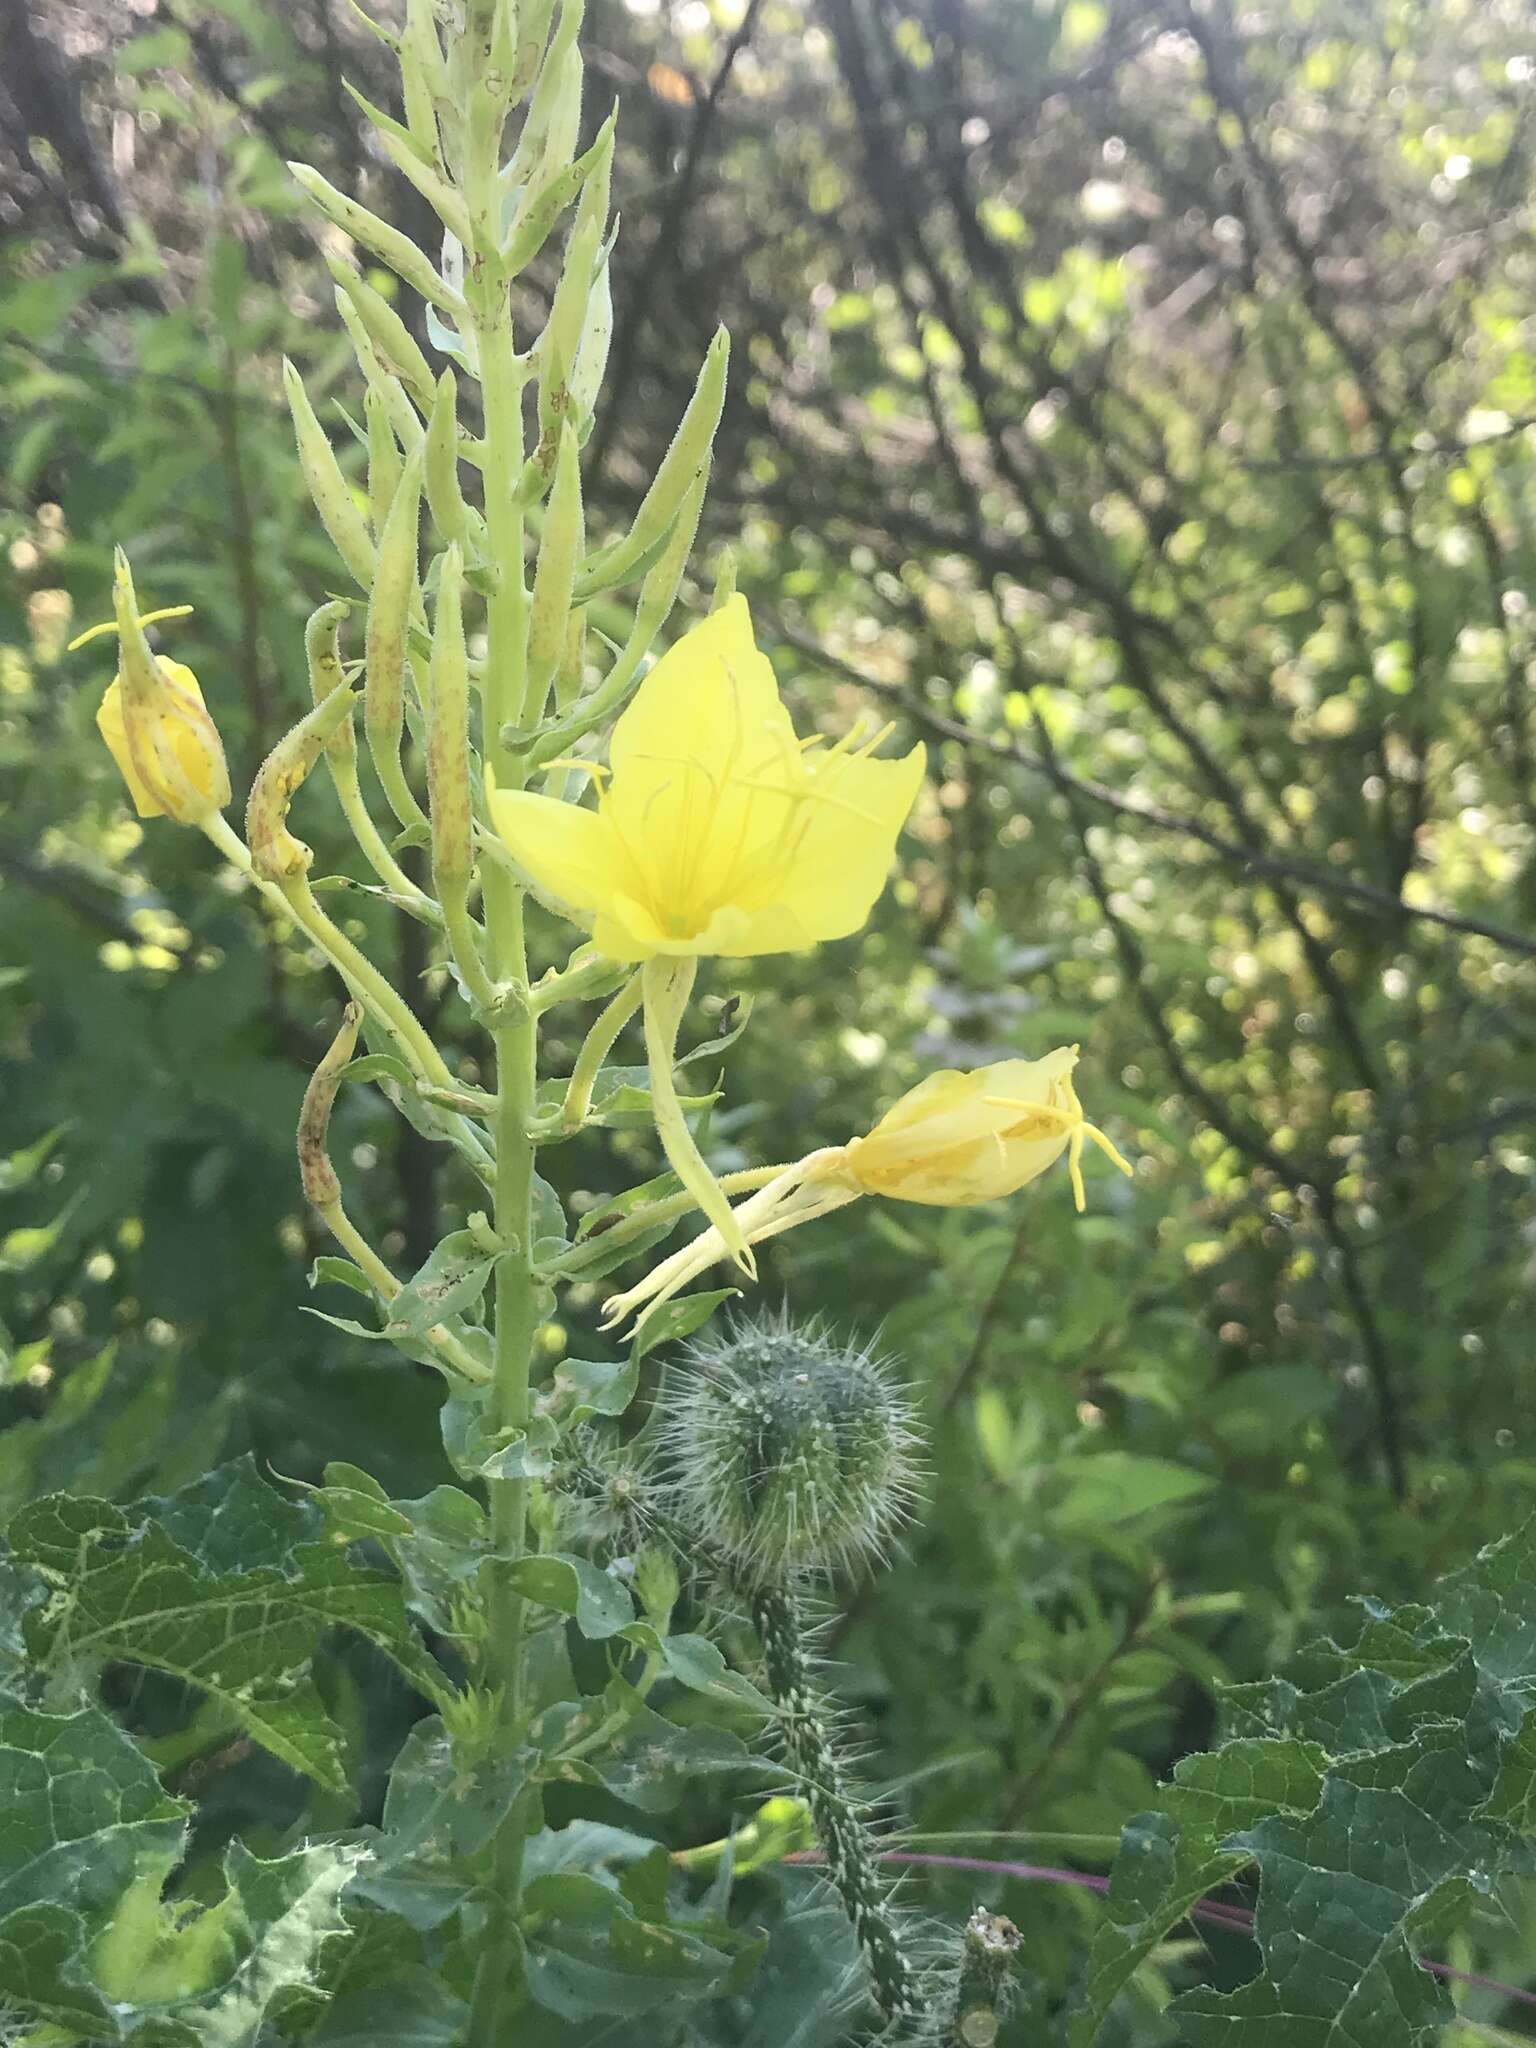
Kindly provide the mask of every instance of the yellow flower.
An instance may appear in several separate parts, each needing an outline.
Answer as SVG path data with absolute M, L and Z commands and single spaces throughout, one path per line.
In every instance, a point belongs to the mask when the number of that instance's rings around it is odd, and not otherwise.
M 616 960 L 641 961 L 661 956 L 738 956 L 797 950 L 853 933 L 866 921 L 891 867 L 896 837 L 916 797 L 926 762 L 921 744 L 899 759 L 871 759 L 883 733 L 855 747 L 848 738 L 823 752 L 797 738 L 767 660 L 756 648 L 746 601 L 738 595 L 690 630 L 659 660 L 614 728 L 605 783 L 594 810 L 528 792 L 491 791 L 491 814 L 505 844 L 537 885 L 591 925 L 597 948 Z
M 867 1135 L 778 1169 L 731 1211 L 735 1237 L 749 1247 L 870 1194 L 927 1205 L 962 1206 L 983 1203 L 1015 1192 L 1066 1154 L 1077 1209 L 1086 1207 L 1080 1155 L 1090 1138 L 1126 1174 L 1133 1170 L 1105 1135 L 1087 1122 L 1071 1080 L 1079 1048 L 1059 1048 L 1038 1061 L 1008 1060 L 969 1072 L 943 1070 L 930 1075 L 893 1105 Z M 605 1302 L 605 1321 L 611 1328 L 639 1309 L 668 1299 L 735 1247 L 714 1224 L 630 1290 Z
M 130 711 L 121 671 L 107 690 L 97 714 L 98 729 L 122 775 L 140 818 L 167 815 L 182 824 L 227 805 L 231 793 L 221 751 L 194 672 L 185 665 L 162 657 L 156 661 L 164 693 L 151 711 L 141 716 Z M 170 768 L 172 762 L 185 779 L 186 790 Z
M 1077 1210 L 1086 1206 L 1080 1163 L 1085 1140 L 1091 1139 L 1127 1173 L 1130 1169 L 1104 1135 L 1086 1122 L 1071 1079 L 1079 1054 L 1076 1046 L 1058 1049 L 1037 1061 L 1009 1060 L 968 1073 L 951 1070 L 936 1071 L 897 1102 L 865 1137 L 853 1140 L 844 1152 L 846 1167 L 863 1191 L 929 1205 L 958 1206 L 989 1201 L 1012 1193 L 1043 1172 L 1066 1151 Z
M 144 637 L 143 626 L 151 619 L 178 615 L 185 607 L 139 616 L 127 562 L 119 549 L 114 586 L 115 624 L 120 648 L 118 673 L 103 697 L 95 720 L 141 818 L 167 816 L 179 824 L 198 824 L 230 803 L 231 790 L 222 744 L 192 669 L 178 662 L 156 658 Z M 107 626 L 82 635 L 71 645 L 81 645 Z

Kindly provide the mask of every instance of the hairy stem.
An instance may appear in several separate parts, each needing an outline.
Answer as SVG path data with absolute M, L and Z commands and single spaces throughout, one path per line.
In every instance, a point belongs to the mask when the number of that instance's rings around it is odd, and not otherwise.
M 536 1108 L 537 1021 L 529 1001 L 523 891 L 505 867 L 486 862 L 483 883 L 489 973 L 509 991 L 496 1023 L 497 1085 L 493 1123 L 497 1161 L 494 1194 L 496 1235 L 513 1250 L 496 1269 L 495 1352 L 490 1421 L 498 1431 L 527 1426 L 532 1348 L 540 1313 L 532 1265 L 533 1146 L 527 1132 Z M 482 242 L 469 289 L 483 379 L 485 512 L 489 553 L 497 581 L 488 606 L 483 712 L 485 758 L 500 787 L 517 788 L 526 774 L 520 757 L 502 742 L 502 730 L 521 714 L 527 628 L 523 520 L 513 495 L 524 453 L 507 289 L 495 257 L 495 160 L 471 181 L 470 201 Z M 508 1567 L 525 1548 L 529 1481 L 514 1476 L 488 1481 L 493 1555 L 485 1566 L 489 1676 L 500 1691 L 502 1743 L 510 1750 L 517 1743 L 524 1717 L 525 1605 L 508 1577 Z M 494 1901 L 475 1978 L 467 2038 L 470 2048 L 491 2048 L 502 2038 L 501 2015 L 513 1962 L 525 1832 L 525 1814 L 515 1805 L 498 1832 L 494 1848 Z

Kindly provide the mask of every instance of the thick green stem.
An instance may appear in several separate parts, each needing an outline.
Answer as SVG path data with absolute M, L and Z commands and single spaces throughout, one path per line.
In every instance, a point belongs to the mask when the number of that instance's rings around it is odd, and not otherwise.
M 513 1250 L 497 1269 L 495 1288 L 495 1355 L 489 1419 L 498 1431 L 524 1428 L 528 1420 L 531 1359 L 540 1310 L 532 1263 L 533 1146 L 528 1131 L 536 1110 L 537 1020 L 528 998 L 523 891 L 504 866 L 486 862 L 483 886 L 489 974 L 509 992 L 495 1023 L 497 1062 L 495 1220 L 498 1237 Z M 526 774 L 520 757 L 502 744 L 502 729 L 521 714 L 527 628 L 523 520 L 512 494 L 522 465 L 522 432 L 508 297 L 494 257 L 494 179 L 485 192 L 470 191 L 477 230 L 485 235 L 469 289 L 483 381 L 485 511 L 489 556 L 497 580 L 488 607 L 484 676 L 484 757 L 499 786 L 516 789 Z M 528 1481 L 521 1477 L 488 1481 L 493 1553 L 485 1568 L 488 1637 L 487 1674 L 500 1691 L 502 1743 L 515 1746 L 528 1708 L 524 1695 L 524 1602 L 509 1579 L 508 1566 L 523 1552 L 527 1531 Z M 514 1806 L 493 1846 L 495 1902 L 476 1974 L 467 2039 L 472 2048 L 495 2048 L 512 1963 L 525 1831 L 525 1814 Z

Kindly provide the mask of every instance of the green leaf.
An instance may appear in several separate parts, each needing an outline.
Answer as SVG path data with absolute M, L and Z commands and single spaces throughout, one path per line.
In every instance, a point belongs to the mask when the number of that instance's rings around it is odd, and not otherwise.
M 487 1255 L 480 1240 L 469 1230 L 458 1230 L 441 1240 L 425 1263 L 389 1304 L 386 1334 L 401 1332 L 418 1338 L 436 1324 L 477 1305 L 497 1262 L 496 1255 Z
M 676 1071 L 696 1062 L 713 1060 L 733 1046 L 746 1030 L 750 1021 L 752 1006 L 749 999 L 742 997 L 732 997 L 722 1009 L 720 1020 L 723 1027 L 714 1038 L 702 1042 L 673 1063 Z
M 465 2002 L 449 1991 L 436 1974 L 420 1968 L 407 1977 L 343 1992 L 328 2008 L 316 2032 L 309 2037 L 313 2048 L 453 2048 L 462 2039 L 468 2012 Z
M 324 1283 L 339 1284 L 371 1301 L 375 1298 L 373 1287 L 361 1270 L 350 1261 L 333 1255 L 321 1255 L 312 1262 L 307 1283 L 311 1289 Z
M 555 1392 L 575 1395 L 570 1418 L 576 1423 L 592 1415 L 615 1417 L 624 1413 L 633 1399 L 638 1383 L 638 1360 L 631 1357 L 623 1361 L 594 1361 L 571 1358 L 562 1359 L 554 1374 Z
M 0 1695 L 0 1997 L 36 2014 L 93 2035 L 115 2033 L 105 1999 L 89 1979 L 88 1950 L 104 1931 L 143 1864 L 169 1868 L 184 1851 L 187 1807 L 164 1793 L 153 1768 L 125 1733 L 93 1704 L 62 1714 L 44 1714 L 7 1692 Z
M 15 1560 L 38 1568 L 50 1582 L 54 1597 L 24 1618 L 29 1654 L 57 1670 L 66 1662 L 87 1671 L 114 1660 L 165 1671 L 220 1701 L 249 1735 L 280 1759 L 338 1791 L 345 1789 L 339 1739 L 308 1674 L 320 1633 L 333 1626 L 350 1627 L 381 1647 L 429 1698 L 442 1695 L 446 1682 L 409 1627 L 399 1583 L 389 1575 L 361 1567 L 322 1535 L 321 1519 L 313 1506 L 277 1495 L 247 1459 L 209 1474 L 177 1495 L 124 1510 L 102 1501 L 55 1494 L 24 1509 L 11 1523 L 10 1540 Z
M 404 1859 L 428 1856 L 437 1860 L 473 1857 L 491 1841 L 515 1799 L 529 1781 L 537 1753 L 525 1748 L 509 1758 L 480 1760 L 466 1768 L 439 1718 L 434 1716 L 413 1726 L 392 1768 L 384 1810 L 380 1862 L 385 1868 Z
M 778 1768 L 755 1756 L 732 1731 L 706 1723 L 679 1724 L 652 1710 L 623 1678 L 614 1678 L 605 1693 L 605 1706 L 628 1717 L 618 1746 L 595 1753 L 588 1761 L 595 1779 L 620 1800 L 645 1812 L 665 1812 L 677 1805 L 684 1792 L 704 1778 L 750 1772 L 758 1784 L 779 1775 Z
M 644 1066 L 612 1066 L 601 1069 L 593 1088 L 585 1126 L 616 1129 L 647 1128 L 654 1123 L 649 1068 Z M 567 1079 L 553 1078 L 541 1083 L 538 1093 L 538 1109 L 543 1118 L 555 1118 L 562 1108 L 569 1084 Z M 702 1112 L 718 1099 L 717 1094 L 691 1095 L 678 1094 L 684 1114 Z M 563 1135 L 557 1130 L 551 1136 Z
M 623 1584 L 580 1556 L 553 1553 L 521 1557 L 508 1566 L 507 1577 L 525 1597 L 574 1617 L 581 1632 L 591 1640 L 607 1640 L 634 1620 L 633 1602 Z
M 695 1635 L 670 1635 L 659 1644 L 669 1674 L 683 1685 L 707 1696 L 751 1707 L 760 1712 L 774 1713 L 774 1703 L 749 1680 L 728 1666 L 721 1652 L 706 1638 Z
M 421 1498 L 395 1501 L 392 1505 L 409 1519 L 412 1532 L 389 1545 L 402 1575 L 407 1606 L 436 1631 L 451 1636 L 459 1625 L 455 1609 L 465 1583 L 476 1575 L 487 1547 L 486 1515 L 482 1504 L 459 1488 L 443 1484 Z
M 1315 1643 L 1300 1658 L 1295 1678 L 1233 1688 L 1222 1699 L 1229 1739 L 1213 1753 L 1181 1764 L 1160 1810 L 1128 1825 L 1112 1876 L 1107 1915 L 1093 1946 L 1083 2007 L 1073 2026 L 1074 2048 L 1089 2048 L 1134 1969 L 1203 1893 L 1251 1864 L 1260 1878 L 1255 1930 L 1262 1968 L 1234 1992 L 1195 1989 L 1172 2006 L 1181 2039 L 1203 2048 L 1223 2048 L 1259 2035 L 1274 2048 L 1315 2048 L 1334 2041 L 1355 2048 L 1431 2048 L 1455 2014 L 1444 1984 L 1419 1965 L 1424 1950 L 1444 1943 L 1504 1873 L 1530 1873 L 1536 1860 L 1506 1816 L 1526 1810 L 1535 1751 L 1527 1735 L 1536 1673 L 1536 1527 L 1532 1522 L 1441 1583 L 1434 1602 L 1390 1611 L 1372 1603 L 1355 1644 Z
M 260 1860 L 235 1841 L 225 1853 L 224 1870 L 230 1894 L 238 1903 L 241 1957 L 230 1978 L 210 2003 L 200 2005 L 193 2022 L 200 2048 L 253 2048 L 272 2009 L 283 1999 L 315 1985 L 314 1967 L 325 1942 L 347 1932 L 339 1901 L 366 1852 L 351 1844 L 315 1844 L 269 1861 Z
M 1056 1476 L 1066 1490 L 1053 1511 L 1053 1519 L 1060 1528 L 1088 1530 L 1117 1525 L 1149 1510 L 1169 1507 L 1195 1498 L 1209 1491 L 1214 1482 L 1209 1476 L 1163 1459 L 1118 1451 L 1102 1451 L 1071 1460 L 1058 1467 Z
M 652 1350 L 664 1343 L 682 1340 L 702 1326 L 722 1303 L 738 1296 L 739 1290 L 732 1287 L 692 1295 L 659 1304 L 645 1315 L 636 1331 L 631 1348 L 631 1361 L 636 1365 Z
M 325 1484 L 311 1490 L 334 1532 L 349 1542 L 370 1537 L 382 1539 L 411 1536 L 415 1528 L 409 1515 L 392 1504 L 377 1481 L 357 1467 L 334 1462 L 325 1467 Z
M 709 1995 L 726 1981 L 732 1958 L 696 1935 L 671 1925 L 639 1919 L 620 1892 L 592 1876 L 578 1873 L 554 1873 L 534 1877 L 524 1893 L 528 1984 L 537 2003 L 571 2021 L 597 2014 L 637 2015 Z
M 551 1455 L 559 1433 L 549 1417 L 532 1416 L 526 1430 L 498 1430 L 490 1424 L 485 1387 L 455 1392 L 443 1405 L 441 1419 L 444 1446 L 456 1470 L 465 1478 L 482 1480 L 510 1477 L 545 1478 L 551 1469 Z

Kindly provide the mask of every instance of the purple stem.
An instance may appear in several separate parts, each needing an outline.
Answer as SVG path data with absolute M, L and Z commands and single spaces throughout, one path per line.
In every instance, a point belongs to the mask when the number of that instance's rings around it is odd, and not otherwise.
M 1106 1894 L 1111 1883 L 1108 1877 L 1059 1867 L 932 1853 L 889 1851 L 880 1853 L 879 1861 L 902 1865 L 950 1868 L 1001 1875 L 1023 1880 L 1070 1885 Z M 1445 1963 L 1420 1957 L 1419 1967 L 1439 1977 L 1493 1992 L 1536 2010 L 1536 1992 L 1482 1974 L 1463 1971 Z M 1254 1915 L 1246 1908 L 1208 1899 L 1197 1902 L 1189 1910 L 1189 1916 L 1243 1932 L 1252 1932 Z M 814 1863 L 823 1860 L 819 1851 L 794 1852 L 784 1860 L 793 1863 Z

